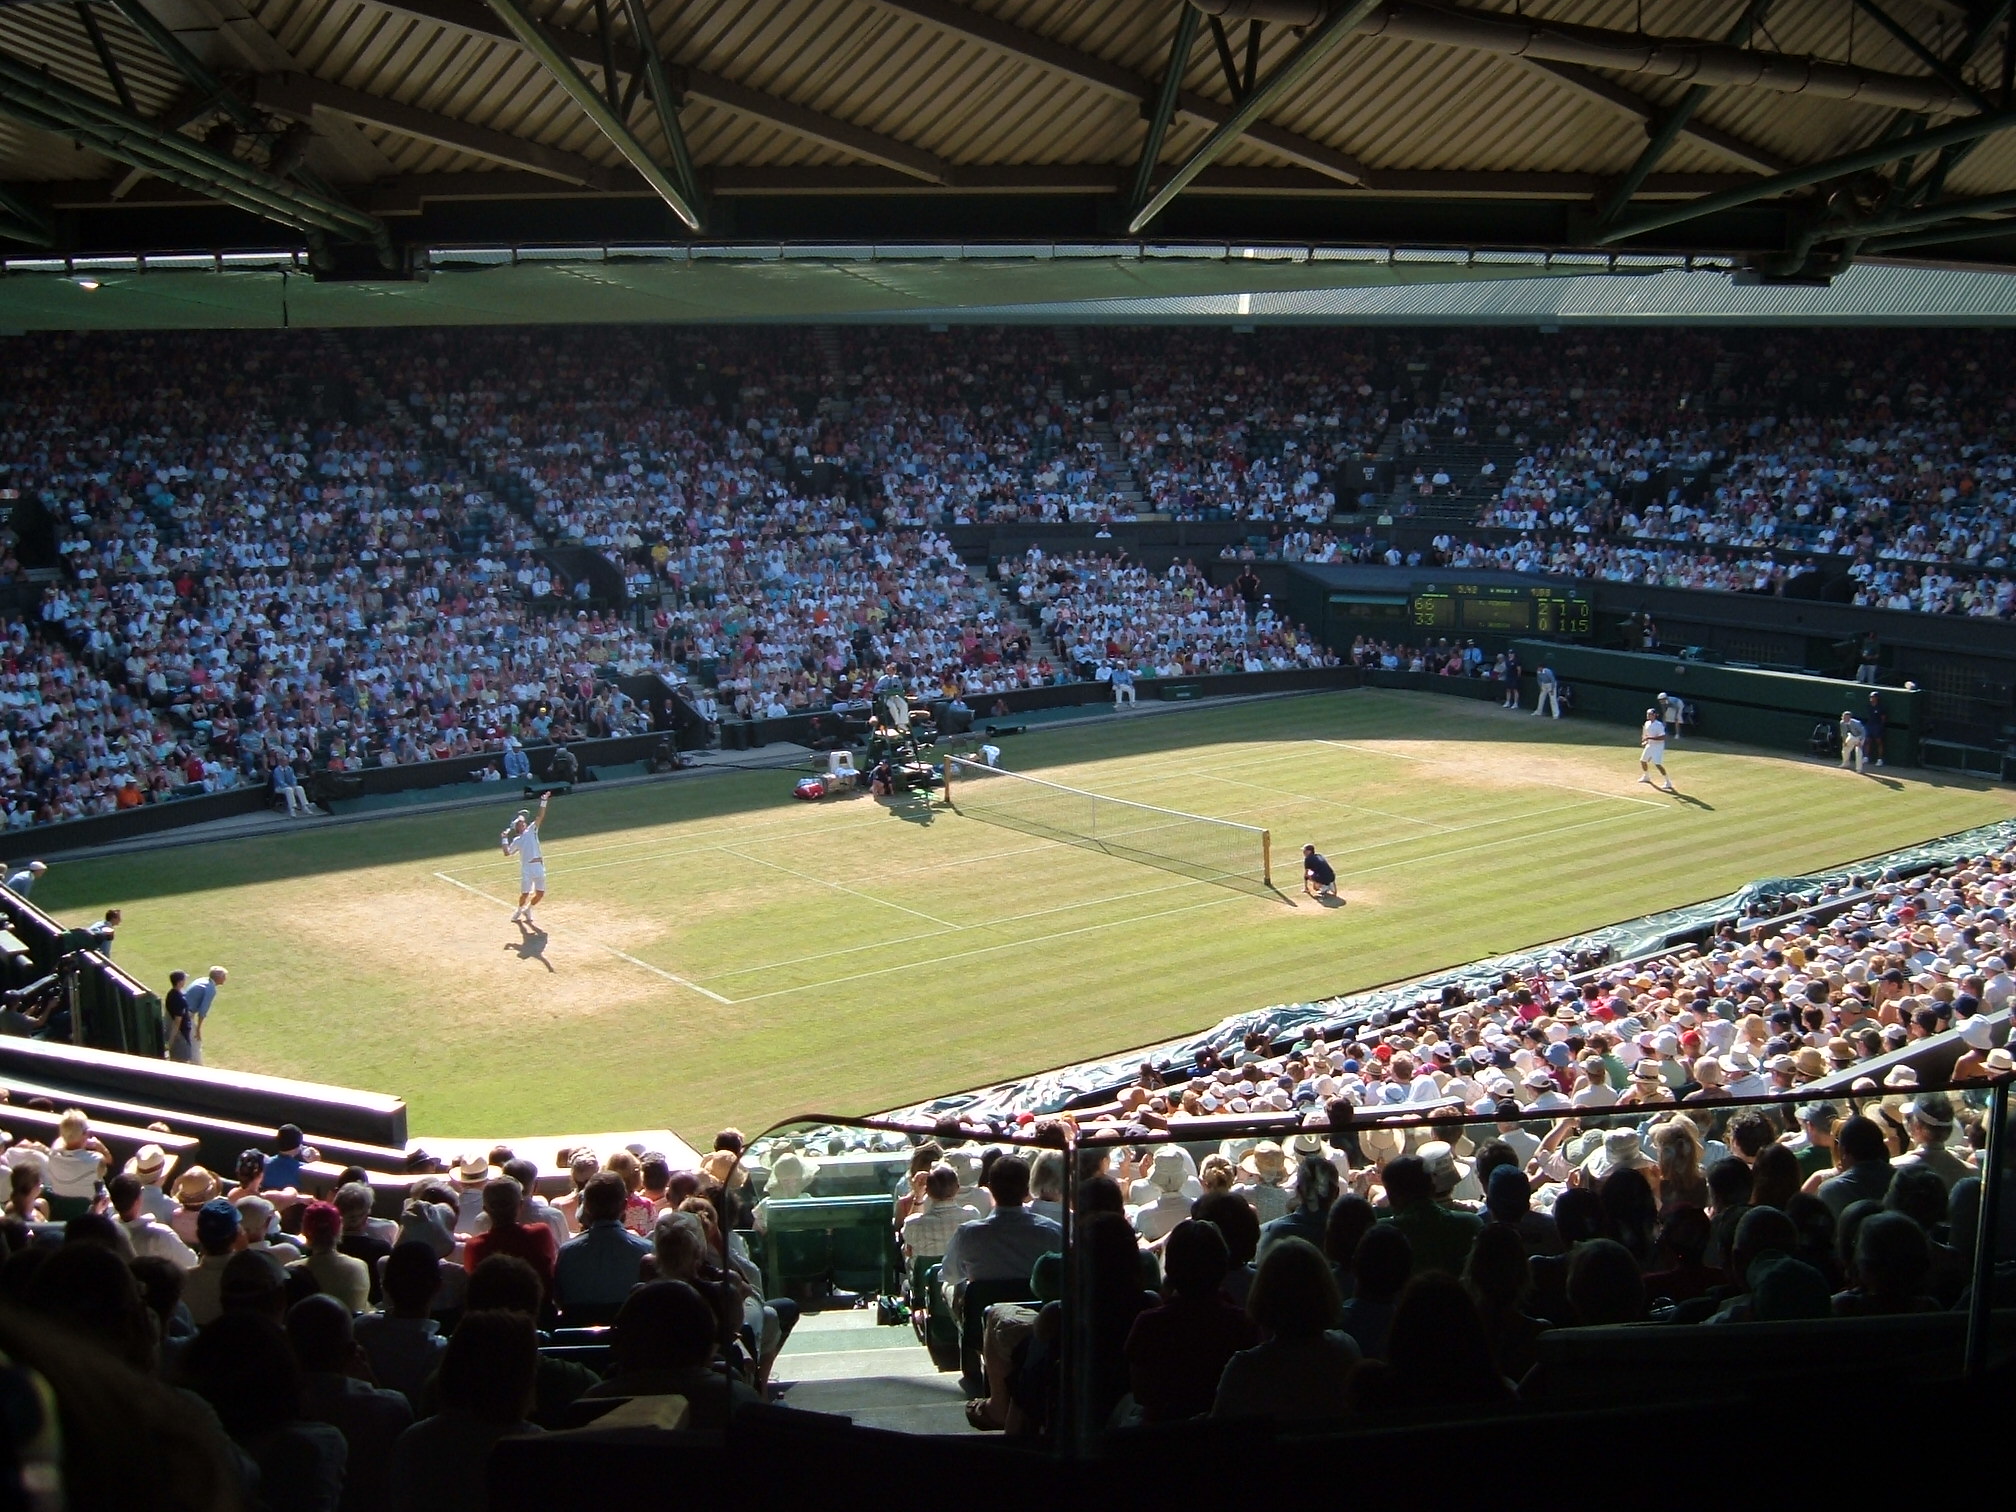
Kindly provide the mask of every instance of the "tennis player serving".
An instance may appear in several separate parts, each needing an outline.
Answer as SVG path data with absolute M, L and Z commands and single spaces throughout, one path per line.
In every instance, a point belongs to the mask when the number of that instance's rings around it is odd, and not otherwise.
M 536 816 L 521 809 L 500 837 L 503 853 L 518 855 L 521 865 L 521 892 L 518 906 L 511 917 L 513 922 L 522 922 L 529 930 L 538 928 L 531 909 L 545 897 L 546 879 L 539 831 L 552 796 L 549 792 L 542 794 Z

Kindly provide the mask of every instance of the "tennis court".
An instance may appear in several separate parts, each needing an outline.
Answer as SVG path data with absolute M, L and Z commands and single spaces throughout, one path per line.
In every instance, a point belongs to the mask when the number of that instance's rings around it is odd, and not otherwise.
M 739 771 L 557 799 L 545 833 L 551 892 L 532 938 L 508 923 L 518 872 L 494 841 L 515 802 L 62 865 L 37 890 L 59 913 L 125 905 L 119 959 L 150 981 L 222 961 L 233 974 L 207 1039 L 213 1064 L 384 1088 L 407 1096 L 423 1128 L 480 1135 L 504 1127 L 673 1127 L 692 1137 L 810 1109 L 864 1112 L 1184 1033 L 1237 1011 L 1344 991 L 1527 945 L 1779 875 L 1825 866 L 2007 815 L 2011 794 L 1979 783 L 1889 773 L 1866 779 L 1806 761 L 1684 741 L 1671 755 L 1678 799 L 1637 786 L 1632 732 L 1603 724 L 1543 721 L 1452 698 L 1364 691 L 1096 719 L 1001 740 L 1004 766 L 1073 788 L 1272 831 L 1276 892 L 1154 864 L 914 801 L 790 801 L 790 773 Z M 1345 908 L 1302 896 L 1298 852 L 1313 841 L 1337 867 Z

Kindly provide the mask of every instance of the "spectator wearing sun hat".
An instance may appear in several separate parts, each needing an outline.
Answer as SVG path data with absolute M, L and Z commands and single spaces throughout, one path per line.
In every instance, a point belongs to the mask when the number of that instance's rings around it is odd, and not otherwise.
M 175 1177 L 170 1191 L 177 1207 L 168 1220 L 170 1225 L 184 1242 L 194 1247 L 197 1242 L 198 1217 L 205 1205 L 220 1195 L 223 1186 L 219 1178 L 201 1165 L 188 1167 Z
M 1955 1114 L 1950 1100 L 1945 1094 L 1921 1092 L 1902 1106 L 1906 1130 L 1913 1146 L 1908 1152 L 1892 1162 L 1893 1173 L 1916 1168 L 1928 1170 L 1937 1176 L 1949 1195 L 1957 1181 L 1976 1173 L 1947 1147 L 1955 1125 Z
M 1236 1167 L 1243 1178 L 1232 1190 L 1248 1202 L 1263 1225 L 1286 1214 L 1290 1194 L 1286 1184 L 1288 1169 L 1285 1151 L 1278 1142 L 1263 1139 L 1241 1156 Z
M 175 1162 L 157 1143 L 142 1146 L 124 1165 L 123 1174 L 133 1176 L 141 1185 L 140 1210 L 158 1222 L 169 1223 L 178 1210 L 178 1204 L 164 1188 L 164 1183 Z

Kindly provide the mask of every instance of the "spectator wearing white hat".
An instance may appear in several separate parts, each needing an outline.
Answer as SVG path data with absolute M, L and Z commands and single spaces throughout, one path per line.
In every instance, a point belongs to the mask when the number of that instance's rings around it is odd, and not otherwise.
M 31 861 L 24 866 L 10 870 L 5 877 L 5 886 L 21 898 L 29 898 L 35 884 L 48 870 L 46 863 L 38 859 Z
M 1142 1239 L 1151 1243 L 1162 1239 L 1188 1217 L 1193 1199 L 1188 1190 L 1194 1184 L 1189 1175 L 1184 1153 L 1171 1145 L 1155 1150 L 1146 1180 L 1134 1182 L 1132 1195 L 1141 1195 L 1144 1188 L 1153 1193 L 1152 1197 L 1129 1208 L 1128 1219 Z
M 1891 1163 L 1893 1174 L 1908 1169 L 1921 1168 L 1933 1172 L 1949 1195 L 1958 1181 L 1976 1172 L 1947 1147 L 1955 1125 L 1955 1116 L 1951 1100 L 1943 1093 L 1921 1092 L 1901 1107 L 1912 1149 Z
M 181 1207 L 163 1186 L 175 1163 L 157 1143 L 142 1146 L 125 1164 L 123 1173 L 134 1177 L 140 1184 L 140 1209 L 161 1223 L 170 1223 Z

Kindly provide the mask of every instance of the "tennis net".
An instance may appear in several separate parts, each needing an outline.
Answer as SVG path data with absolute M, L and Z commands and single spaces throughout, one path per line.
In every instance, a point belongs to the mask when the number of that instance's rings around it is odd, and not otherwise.
M 954 755 L 944 759 L 944 800 L 960 814 L 1041 837 L 1076 845 L 1205 880 L 1237 882 L 1271 888 L 1271 832 L 1266 829 L 1115 798 L 995 768 Z

